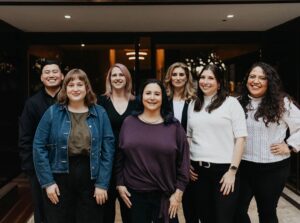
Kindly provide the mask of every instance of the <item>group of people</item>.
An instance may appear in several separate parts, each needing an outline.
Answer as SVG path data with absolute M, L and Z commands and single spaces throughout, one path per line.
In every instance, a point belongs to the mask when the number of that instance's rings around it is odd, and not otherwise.
M 251 199 L 255 197 L 257 204 L 260 223 L 278 223 L 276 209 L 279 198 L 289 174 L 290 153 L 300 151 L 300 111 L 295 102 L 283 91 L 278 73 L 272 66 L 262 62 L 255 63 L 246 75 L 243 84 L 242 94 L 237 98 L 230 96 L 224 84 L 224 77 L 222 68 L 214 64 L 209 64 L 204 67 L 198 77 L 196 89 L 190 71 L 184 63 L 176 62 L 168 68 L 163 82 L 155 79 L 148 79 L 142 85 L 138 94 L 134 96 L 132 92 L 132 82 L 129 70 L 122 64 L 114 64 L 107 72 L 105 93 L 97 97 L 93 91 L 86 73 L 80 69 L 72 69 L 64 77 L 57 61 L 47 61 L 42 69 L 41 80 L 45 87 L 27 100 L 20 121 L 19 145 L 21 149 L 22 168 L 29 177 L 33 196 L 35 222 L 57 223 L 62 222 L 95 222 L 113 223 L 115 219 L 115 203 L 119 200 L 122 219 L 123 223 L 178 223 L 177 212 L 182 201 L 184 216 L 187 223 L 246 223 L 251 222 L 247 214 Z

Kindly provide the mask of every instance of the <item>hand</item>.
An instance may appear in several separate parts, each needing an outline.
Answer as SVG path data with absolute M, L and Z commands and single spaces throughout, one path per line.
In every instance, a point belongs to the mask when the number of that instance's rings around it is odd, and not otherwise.
M 223 176 L 220 182 L 222 184 L 221 187 L 220 192 L 223 192 L 223 195 L 227 195 L 231 192 L 234 192 L 235 176 L 235 171 L 229 170 L 223 175 Z
M 196 181 L 198 178 L 198 174 L 194 171 L 194 167 L 192 166 L 190 166 L 190 177 L 191 181 Z
M 284 143 L 276 143 L 271 145 L 271 153 L 275 155 L 282 155 L 289 154 L 290 152 L 290 150 L 287 144 L 283 142 Z
M 94 194 L 93 198 L 94 196 L 96 200 L 96 203 L 102 205 L 107 201 L 108 197 L 107 190 L 96 187 L 95 188 Z
M 53 204 L 57 204 L 59 201 L 60 192 L 57 184 L 53 184 L 51 185 L 46 188 L 46 192 L 48 197 Z
M 182 196 L 183 192 L 178 189 L 170 196 L 169 202 L 170 200 L 170 204 L 168 212 L 170 217 L 171 218 L 175 218 L 178 211 L 179 206 L 182 200 Z
M 131 197 L 131 195 L 127 189 L 126 186 L 117 186 L 117 190 L 118 190 L 120 196 L 128 208 L 131 208 L 132 204 L 129 198 Z

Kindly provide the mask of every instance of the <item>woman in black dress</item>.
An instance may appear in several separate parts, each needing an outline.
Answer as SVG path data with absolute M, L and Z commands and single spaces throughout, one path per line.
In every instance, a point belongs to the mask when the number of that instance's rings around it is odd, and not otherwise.
M 128 69 L 124 64 L 116 63 L 108 69 L 106 80 L 106 89 L 105 93 L 98 98 L 98 103 L 105 108 L 108 114 L 111 124 L 115 138 L 116 146 L 116 153 L 117 153 L 119 141 L 118 139 L 121 126 L 125 118 L 130 115 L 133 110 L 135 106 L 134 97 L 132 93 L 132 82 L 131 75 Z M 114 171 L 116 165 L 116 161 L 114 161 L 113 168 L 113 174 L 111 179 L 110 186 L 108 193 L 108 201 L 105 205 L 104 216 L 104 223 L 114 223 L 115 219 L 115 204 L 118 194 L 116 190 L 116 187 Z M 121 199 L 119 199 L 122 219 L 124 223 L 128 223 L 128 210 Z

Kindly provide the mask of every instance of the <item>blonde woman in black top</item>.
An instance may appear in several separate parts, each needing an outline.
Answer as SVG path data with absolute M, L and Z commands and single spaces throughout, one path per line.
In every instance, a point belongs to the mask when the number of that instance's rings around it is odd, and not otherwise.
M 119 135 L 120 129 L 123 122 L 126 117 L 131 114 L 134 108 L 134 97 L 132 93 L 132 82 L 131 75 L 128 69 L 124 64 L 116 63 L 108 70 L 106 78 L 106 89 L 105 93 L 98 98 L 98 103 L 103 106 L 106 110 L 108 114 L 112 127 L 115 138 L 116 151 L 118 149 Z M 109 200 L 105 205 L 104 223 L 114 223 L 115 219 L 115 204 L 118 194 L 116 190 L 116 186 L 114 172 L 114 168 L 113 173 L 111 180 L 110 187 L 108 193 Z M 120 203 L 121 213 L 123 223 L 128 223 L 128 210 L 121 199 L 119 199 Z M 115 161 L 113 169 L 116 165 L 116 161 Z

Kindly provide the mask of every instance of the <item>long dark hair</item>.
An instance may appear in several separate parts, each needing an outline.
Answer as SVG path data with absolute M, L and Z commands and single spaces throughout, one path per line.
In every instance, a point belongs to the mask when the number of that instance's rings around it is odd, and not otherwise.
M 267 79 L 267 90 L 254 116 L 255 120 L 262 118 L 266 126 L 271 122 L 275 123 L 276 121 L 279 125 L 279 121 L 282 117 L 285 111 L 284 102 L 284 97 L 288 95 L 283 91 L 283 90 L 281 81 L 278 72 L 270 65 L 266 63 L 262 62 L 258 62 L 253 64 L 245 76 L 242 85 L 242 93 L 239 100 L 246 114 L 247 114 L 249 106 L 250 100 L 249 95 L 250 93 L 247 87 L 247 83 L 249 75 L 255 67 L 260 67 L 265 75 Z
M 213 64 L 207 64 L 203 69 L 198 77 L 197 91 L 197 95 L 198 97 L 195 102 L 194 111 L 199 111 L 202 109 L 204 102 L 204 95 L 202 91 L 199 86 L 199 80 L 201 76 L 204 71 L 209 70 L 213 73 L 219 85 L 219 88 L 216 95 L 213 97 L 212 101 L 208 106 L 206 109 L 209 113 L 221 106 L 222 104 L 225 100 L 228 95 L 229 95 L 225 87 L 223 70 L 220 69 L 217 65 Z
M 160 81 L 156 79 L 148 79 L 141 85 L 137 99 L 137 103 L 135 111 L 133 112 L 133 116 L 137 116 L 143 113 L 144 109 L 143 100 L 143 93 L 146 86 L 150 84 L 157 84 L 161 88 L 162 94 L 162 103 L 160 112 L 165 124 L 167 125 L 168 124 L 176 122 L 176 119 L 174 118 L 172 110 L 167 96 L 166 91 L 161 81 Z

